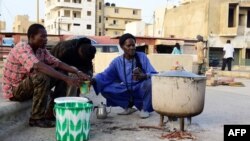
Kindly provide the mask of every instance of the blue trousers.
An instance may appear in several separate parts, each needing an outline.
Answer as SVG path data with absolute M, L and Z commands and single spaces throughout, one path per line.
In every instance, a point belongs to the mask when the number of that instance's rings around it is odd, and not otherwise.
M 105 97 L 107 102 L 107 106 L 114 106 L 112 107 L 118 106 L 124 108 L 129 108 L 131 96 L 133 100 L 133 104 L 137 109 L 141 110 L 143 109 L 144 111 L 151 112 L 153 111 L 152 104 L 152 90 L 151 79 L 148 79 L 140 82 L 139 82 L 132 87 L 132 91 L 127 91 L 127 88 L 125 84 L 115 83 L 113 83 L 105 87 L 101 92 L 104 98 Z

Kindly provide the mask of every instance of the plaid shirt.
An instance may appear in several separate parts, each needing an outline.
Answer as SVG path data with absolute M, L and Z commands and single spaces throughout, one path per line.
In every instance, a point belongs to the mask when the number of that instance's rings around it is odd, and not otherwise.
M 60 61 L 56 58 L 51 55 L 46 49 L 42 49 L 42 48 L 37 49 L 36 53 L 35 55 L 33 51 L 29 44 L 22 42 L 16 45 L 10 52 L 7 58 L 7 62 L 4 64 L 3 77 L 3 87 L 2 85 L 3 94 L 4 98 L 9 98 L 13 97 L 12 90 L 13 92 L 13 88 L 17 87 L 21 81 L 25 79 L 26 77 L 31 75 L 34 69 L 34 64 L 38 63 L 39 61 L 44 62 L 44 63 L 53 67 L 57 67 L 58 66 Z

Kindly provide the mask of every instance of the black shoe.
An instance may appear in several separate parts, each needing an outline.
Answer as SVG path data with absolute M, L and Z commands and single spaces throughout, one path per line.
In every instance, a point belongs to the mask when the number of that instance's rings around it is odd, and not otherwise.
M 32 127 L 36 127 L 47 128 L 51 128 L 55 127 L 55 123 L 51 121 L 43 119 L 31 119 L 30 117 L 29 121 L 29 125 Z

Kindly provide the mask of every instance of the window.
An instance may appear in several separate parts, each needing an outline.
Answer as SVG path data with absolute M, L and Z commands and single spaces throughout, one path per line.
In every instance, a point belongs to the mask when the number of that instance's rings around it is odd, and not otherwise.
M 137 10 L 133 10 L 133 15 L 137 15 L 138 13 L 138 11 Z
M 64 2 L 70 2 L 70 0 L 64 0 Z
M 73 3 L 81 3 L 81 0 L 73 0 Z
M 115 8 L 115 13 L 119 13 L 119 9 Z
M 103 22 L 102 21 L 102 17 L 100 15 L 99 17 L 99 23 Z
M 106 21 L 108 21 L 108 18 L 106 16 Z
M 100 37 L 102 35 L 100 31 L 99 34 Z
M 129 23 L 127 22 L 129 21 L 125 21 L 125 24 Z
M 88 0 L 86 1 L 91 2 L 93 0 Z
M 69 24 L 67 26 L 69 32 L 71 29 L 71 24 Z
M 57 1 L 60 2 L 60 0 Z
M 99 2 L 99 10 L 103 9 L 102 8 L 102 2 Z
M 76 18 L 81 18 L 81 12 L 79 11 L 73 11 L 73 17 Z
M 70 17 L 70 10 L 64 10 L 64 17 Z
M 80 26 L 80 24 L 76 23 L 72 24 L 75 26 Z
M 113 20 L 113 23 L 114 25 L 118 23 L 117 22 L 116 20 Z
M 91 16 L 91 11 L 87 11 L 87 16 Z
M 58 17 L 60 17 L 60 11 L 58 11 Z
M 235 19 L 236 11 L 236 4 L 229 4 L 228 17 L 228 27 L 235 27 L 236 25 L 235 26 L 236 22 L 236 17 Z
M 109 52 L 119 52 L 118 47 L 116 46 L 109 46 Z M 119 32 L 116 33 L 119 34 Z
M 91 25 L 89 24 L 87 24 L 87 29 L 91 29 Z

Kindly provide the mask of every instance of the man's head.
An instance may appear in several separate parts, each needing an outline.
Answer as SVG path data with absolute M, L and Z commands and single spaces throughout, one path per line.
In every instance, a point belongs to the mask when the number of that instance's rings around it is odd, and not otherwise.
M 41 48 L 45 48 L 45 47 L 47 43 L 47 32 L 44 26 L 40 24 L 32 24 L 28 29 L 27 35 L 28 37 L 28 41 L 32 48 L 35 49 Z
M 227 43 L 230 44 L 232 42 L 229 40 L 227 40 Z
M 78 48 L 78 52 L 81 58 L 85 61 L 92 61 L 92 59 L 94 59 L 96 51 L 96 49 L 93 45 L 92 47 L 91 40 L 87 38 L 81 38 L 79 39 L 75 39 L 77 40 L 76 43 L 76 47 Z
M 124 34 L 120 37 L 119 42 L 119 43 L 121 47 L 124 51 L 125 56 L 130 56 L 130 57 L 135 55 L 136 49 L 135 45 L 136 41 L 135 37 L 131 34 L 127 33 L 125 34 Z
M 196 36 L 197 40 L 202 42 L 203 40 L 203 36 L 199 35 Z

